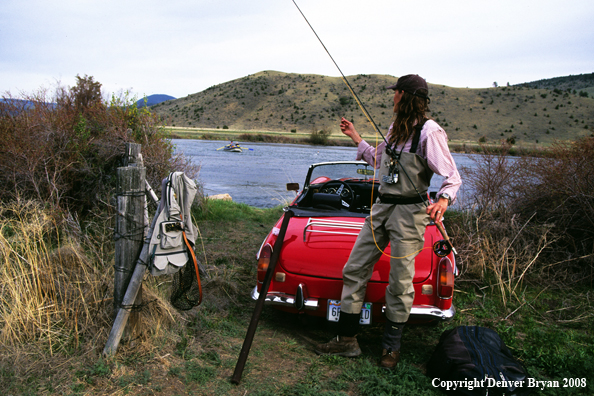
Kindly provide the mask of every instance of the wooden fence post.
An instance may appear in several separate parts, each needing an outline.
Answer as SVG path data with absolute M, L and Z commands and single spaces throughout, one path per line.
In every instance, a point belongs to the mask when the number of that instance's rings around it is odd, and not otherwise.
M 117 212 L 115 232 L 114 319 L 120 309 L 137 260 L 142 249 L 148 224 L 145 218 L 146 198 L 145 194 L 146 172 L 143 163 L 140 144 L 126 143 L 126 155 L 124 159 L 125 167 L 117 168 Z M 133 308 L 140 306 L 142 299 L 142 289 L 140 288 L 131 307 L 123 307 L 131 310 L 129 320 L 123 334 L 124 338 L 132 339 L 140 332 L 140 310 Z
M 153 232 L 161 207 L 161 203 L 159 203 L 157 209 L 156 214 L 153 219 L 145 240 L 142 250 L 138 259 L 131 279 L 123 299 L 123 306 L 125 307 L 135 301 L 136 296 L 142 283 L 142 280 L 147 269 L 147 264 L 149 257 L 149 245 Z M 119 344 L 130 313 L 130 309 L 122 308 L 118 312 L 103 351 L 103 356 L 109 356 L 114 355 L 117 350 Z

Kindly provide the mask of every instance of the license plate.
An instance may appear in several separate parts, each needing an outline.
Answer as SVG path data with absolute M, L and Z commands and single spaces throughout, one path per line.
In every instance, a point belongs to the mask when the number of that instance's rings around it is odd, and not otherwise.
M 340 315 L 340 310 L 341 300 L 328 300 L 327 319 L 329 321 L 338 322 Z M 372 303 L 363 303 L 360 319 L 360 324 L 367 325 L 371 324 L 371 315 Z

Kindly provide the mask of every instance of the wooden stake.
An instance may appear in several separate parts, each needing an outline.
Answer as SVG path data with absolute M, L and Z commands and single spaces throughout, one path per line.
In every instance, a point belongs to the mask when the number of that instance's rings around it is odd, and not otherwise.
M 127 143 L 124 161 L 127 166 L 117 168 L 117 213 L 115 235 L 114 314 L 114 319 L 121 307 L 138 306 L 142 303 L 142 288 L 137 294 L 135 300 L 124 304 L 123 300 L 134 270 L 135 264 L 142 248 L 146 230 L 147 222 L 145 215 L 146 199 L 145 195 L 146 173 L 140 151 L 141 144 Z M 140 311 L 133 311 L 130 317 L 129 324 L 125 331 L 125 338 L 133 339 L 140 331 Z
M 104 356 L 114 355 L 118 347 L 131 311 L 129 307 L 135 300 L 142 283 L 142 280 L 147 269 L 147 264 L 149 256 L 149 247 L 155 225 L 161 208 L 161 204 L 159 204 L 155 215 L 152 221 L 151 226 L 148 231 L 139 257 L 137 261 L 130 281 L 122 301 L 122 308 L 118 312 L 109 336 L 103 351 Z

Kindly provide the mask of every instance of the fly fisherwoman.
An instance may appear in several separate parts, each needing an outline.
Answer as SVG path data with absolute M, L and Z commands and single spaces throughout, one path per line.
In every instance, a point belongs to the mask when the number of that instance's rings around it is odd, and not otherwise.
M 343 284 L 338 335 L 329 342 L 316 347 L 316 353 L 354 357 L 361 353 L 356 337 L 359 330 L 359 320 L 367 284 L 372 275 L 374 266 L 389 243 L 391 247 L 389 284 L 386 290 L 386 322 L 382 343 L 383 350 L 379 365 L 388 368 L 394 368 L 399 360 L 402 331 L 410 313 L 414 297 L 413 279 L 415 270 L 414 259 L 423 248 L 425 228 L 430 221 L 441 222 L 448 207 L 454 200 L 461 183 L 461 179 L 448 147 L 446 133 L 436 122 L 427 118 L 429 100 L 427 82 L 418 75 L 407 75 L 399 78 L 396 84 L 387 88 L 394 90 L 394 120 L 385 141 L 374 148 L 362 139 L 352 123 L 342 117 L 340 127 L 342 132 L 351 138 L 358 148 L 357 159 L 362 159 L 379 170 L 380 196 L 374 204 L 354 245 L 349 258 L 343 269 Z M 434 172 L 445 177 L 434 204 L 427 205 L 427 190 Z

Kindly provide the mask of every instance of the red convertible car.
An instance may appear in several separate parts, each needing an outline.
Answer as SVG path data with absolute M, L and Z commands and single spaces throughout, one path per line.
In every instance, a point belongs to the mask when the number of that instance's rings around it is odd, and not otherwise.
M 372 203 L 378 196 L 379 181 L 374 178 L 373 168 L 363 161 L 346 161 L 310 165 L 303 189 L 286 209 L 293 212 L 287 227 L 284 241 L 264 303 L 292 312 L 325 317 L 330 321 L 339 321 L 342 284 L 342 271 L 365 219 L 369 214 Z M 451 319 L 455 313 L 452 301 L 454 286 L 454 279 L 457 274 L 454 252 L 440 258 L 435 252 L 434 246 L 443 238 L 433 222 L 426 227 L 424 248 L 415 259 L 415 273 L 414 280 L 415 296 L 409 322 L 422 322 Z M 390 246 L 375 265 L 372 277 L 368 284 L 361 320 L 361 324 L 369 324 L 375 321 L 384 321 L 385 288 L 388 284 Z M 257 301 L 283 218 L 282 216 L 265 239 L 258 253 L 258 280 L 251 297 Z M 294 184 L 286 188 L 298 190 L 299 186 Z

